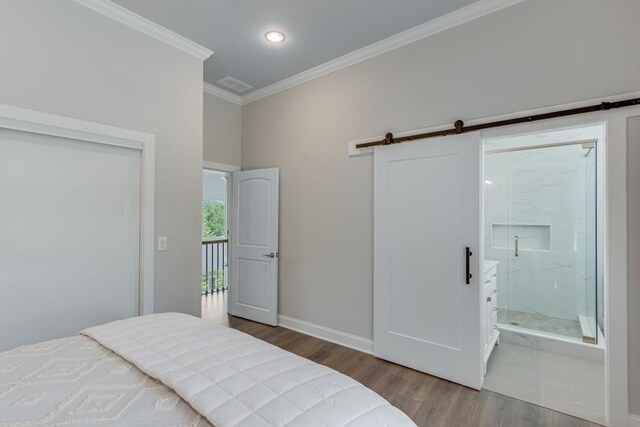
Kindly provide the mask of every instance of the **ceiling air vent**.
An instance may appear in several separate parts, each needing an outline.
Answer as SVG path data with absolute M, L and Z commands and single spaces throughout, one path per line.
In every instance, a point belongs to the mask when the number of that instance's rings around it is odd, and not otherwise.
M 227 87 L 233 90 L 241 93 L 246 91 L 252 88 L 252 86 L 230 76 L 227 76 L 217 81 L 217 83 Z

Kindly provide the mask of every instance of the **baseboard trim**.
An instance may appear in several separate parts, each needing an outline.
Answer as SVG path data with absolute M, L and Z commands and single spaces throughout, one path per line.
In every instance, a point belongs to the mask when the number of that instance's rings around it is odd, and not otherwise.
M 373 354 L 373 341 L 368 339 L 326 327 L 305 321 L 282 315 L 278 315 L 279 326 L 307 335 L 311 336 L 369 354 Z
M 630 414 L 629 417 L 629 427 L 640 427 L 640 415 Z

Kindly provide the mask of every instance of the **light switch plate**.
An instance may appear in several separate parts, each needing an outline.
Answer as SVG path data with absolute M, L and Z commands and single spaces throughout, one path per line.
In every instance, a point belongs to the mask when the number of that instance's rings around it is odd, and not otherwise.
M 159 237 L 158 238 L 158 251 L 167 251 L 168 249 L 168 247 L 167 236 L 161 236 Z

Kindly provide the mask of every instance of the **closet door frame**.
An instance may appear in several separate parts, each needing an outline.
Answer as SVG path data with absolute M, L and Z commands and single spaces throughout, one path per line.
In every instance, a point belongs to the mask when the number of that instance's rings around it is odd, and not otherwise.
M 0 129 L 4 129 L 64 138 L 85 142 L 109 145 L 139 150 L 141 155 L 140 174 L 139 271 L 139 282 L 138 315 L 154 313 L 154 264 L 155 214 L 154 210 L 155 194 L 155 136 L 151 134 L 129 130 L 87 121 L 50 114 L 8 105 L 0 104 Z

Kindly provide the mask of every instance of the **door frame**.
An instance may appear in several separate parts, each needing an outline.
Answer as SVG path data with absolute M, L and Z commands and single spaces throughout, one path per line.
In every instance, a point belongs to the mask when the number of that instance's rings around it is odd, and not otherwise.
M 240 171 L 241 167 L 239 166 L 228 164 L 208 161 L 204 160 L 203 163 L 203 169 L 211 170 L 215 171 L 231 173 L 236 171 Z
M 138 306 L 137 311 L 138 315 L 150 314 L 154 312 L 154 293 L 155 201 L 155 135 L 101 124 L 22 108 L 8 105 L 0 104 L 0 128 L 63 138 L 85 142 L 102 144 L 139 150 L 141 154 L 140 160 L 139 255 Z
M 226 232 L 226 236 L 228 240 L 227 247 L 227 259 L 230 260 L 232 255 L 232 250 L 230 242 L 230 234 L 232 229 L 232 203 L 228 203 L 232 198 L 232 190 L 233 188 L 231 176 L 233 172 L 240 171 L 242 167 L 234 165 L 208 161 L 204 160 L 202 169 L 220 172 L 224 172 L 228 174 L 228 178 L 226 181 L 226 195 L 225 206 L 226 224 L 227 228 Z M 227 270 L 227 280 L 231 278 L 231 263 L 228 261 Z M 229 300 L 227 297 L 226 302 L 226 308 L 228 314 L 229 312 Z M 230 279 L 228 283 L 228 288 L 232 287 Z M 198 288 L 198 292 L 200 292 L 200 288 Z
M 629 406 L 627 296 L 628 292 L 627 211 L 627 118 L 640 116 L 640 107 L 629 107 L 622 109 L 597 112 L 575 116 L 545 120 L 537 123 L 516 125 L 482 131 L 482 139 L 549 130 L 600 123 L 605 124 L 606 136 L 604 143 L 604 175 L 597 178 L 604 179 L 604 254 L 605 360 L 605 413 L 607 424 L 613 426 L 628 425 L 630 417 Z M 592 104 L 594 100 L 556 106 L 550 109 L 562 108 L 571 108 Z M 548 109 L 539 109 L 524 114 L 542 112 Z M 596 101 L 610 101 L 612 97 L 608 97 Z M 629 96 L 640 96 L 637 91 Z M 614 99 L 626 96 L 618 95 Z

